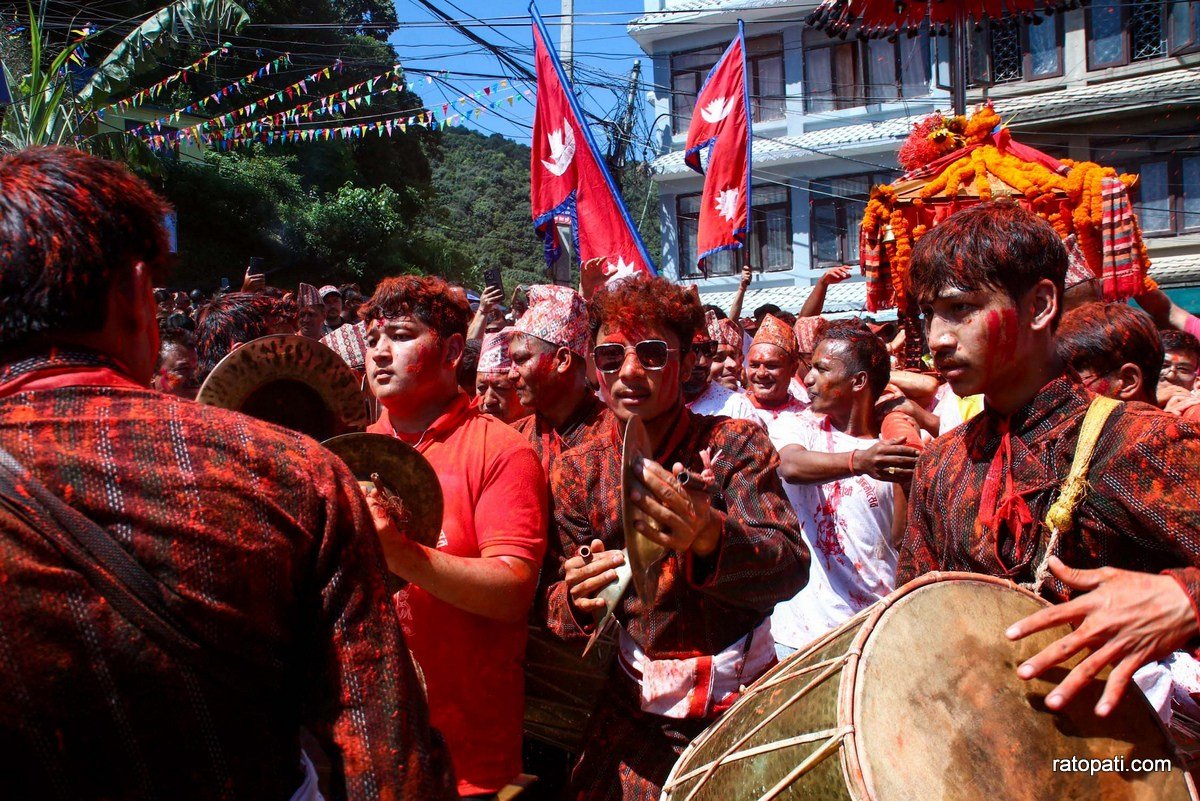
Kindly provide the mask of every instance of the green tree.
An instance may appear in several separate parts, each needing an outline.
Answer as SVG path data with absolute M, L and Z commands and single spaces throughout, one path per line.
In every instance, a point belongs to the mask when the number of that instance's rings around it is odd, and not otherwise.
M 106 30 L 60 43 L 56 51 L 45 31 L 45 17 L 27 4 L 28 72 L 17 78 L 4 67 L 6 80 L 13 89 L 14 102 L 5 109 L 0 128 L 0 146 L 12 150 L 38 145 L 71 144 L 86 131 L 95 111 L 128 85 L 133 74 L 143 65 L 169 48 L 209 27 L 241 28 L 249 19 L 244 9 L 230 0 L 177 0 L 141 19 L 86 71 L 75 69 L 71 62 L 80 47 L 87 47 L 113 30 Z M 89 136 L 79 144 L 102 153 L 107 149 L 124 147 L 108 142 L 109 136 Z

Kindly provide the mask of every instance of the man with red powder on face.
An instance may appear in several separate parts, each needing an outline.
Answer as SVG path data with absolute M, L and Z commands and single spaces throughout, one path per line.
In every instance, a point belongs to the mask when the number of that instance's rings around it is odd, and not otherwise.
M 1053 537 L 1045 518 L 1060 492 L 1080 442 L 1083 419 L 1094 398 L 1057 355 L 1054 338 L 1067 266 L 1067 251 L 1051 225 L 1010 201 L 984 202 L 947 219 L 921 238 L 913 251 L 910 288 L 922 308 L 935 365 L 959 397 L 982 393 L 986 409 L 975 418 L 932 442 L 919 461 L 913 481 L 907 530 L 898 555 L 897 585 L 934 570 L 961 570 L 1003 577 L 1038 588 L 1045 599 L 1063 603 L 1009 629 L 1009 637 L 1020 637 L 1059 620 L 1081 624 L 1076 631 L 1020 666 L 1017 674 L 1027 679 L 1089 646 L 1093 651 L 1045 701 L 1049 709 L 1060 709 L 1106 665 L 1115 666 L 1095 710 L 1101 716 L 1109 713 L 1139 666 L 1164 656 L 1200 635 L 1197 613 L 1200 591 L 1200 441 L 1196 428 L 1140 404 L 1119 404 L 1102 427 L 1086 477 L 1088 487 L 1067 528 Z
M 426 677 L 431 720 L 447 739 L 461 796 L 490 798 L 520 773 L 526 621 L 545 547 L 547 493 L 543 469 L 529 444 L 510 427 L 475 408 L 457 382 L 457 367 L 463 353 L 470 312 L 466 297 L 438 277 L 405 276 L 385 279 L 359 313 L 367 323 L 367 379 L 384 412 L 368 431 L 393 436 L 415 447 L 434 466 L 444 495 L 442 531 L 435 547 L 426 547 L 404 537 L 373 495 L 369 499 L 389 569 L 410 583 L 396 594 L 396 607 L 414 657 Z
M 773 423 L 782 416 L 796 414 L 808 408 L 807 395 L 802 399 L 793 393 L 793 385 L 799 365 L 799 348 L 795 334 L 790 326 L 773 315 L 766 314 L 759 325 L 746 358 L 747 396 L 758 411 L 760 419 L 770 432 Z
M 506 328 L 497 332 L 485 334 L 482 341 L 479 359 L 476 369 L 476 398 L 479 409 L 510 425 L 532 413 L 532 409 L 522 404 L 509 374 L 512 367 L 508 343 L 513 329 Z
M 583 297 L 570 288 L 550 285 L 537 285 L 529 288 L 527 310 L 514 325 L 510 346 L 511 369 L 510 374 L 519 400 L 535 412 L 514 426 L 533 446 L 549 475 L 559 454 L 579 444 L 608 411 L 587 382 L 586 354 L 590 348 L 587 305 Z
M 594 368 L 612 414 L 578 446 L 560 455 L 552 474 L 553 528 L 566 558 L 549 593 L 550 627 L 557 635 L 583 643 L 606 604 L 597 594 L 614 581 L 626 545 L 620 516 L 621 446 L 626 422 L 637 416 L 645 425 L 654 459 L 641 459 L 631 525 L 667 550 L 659 565 L 655 600 L 643 605 L 631 588 L 615 606 L 620 625 L 617 661 L 584 738 L 585 748 L 573 773 L 568 797 L 575 799 L 658 799 L 665 778 L 684 747 L 736 698 L 740 688 L 752 682 L 775 662 L 767 616 L 777 602 L 794 596 L 807 580 L 808 554 L 777 474 L 778 457 L 761 428 L 747 421 L 693 414 L 682 404 L 681 379 L 690 372 L 695 358 L 688 347 L 703 319 L 696 295 L 663 279 L 637 275 L 600 290 L 590 302 Z M 587 545 L 593 554 L 585 559 L 578 550 Z M 679 476 L 690 473 L 686 489 Z
M 0 159 L 0 434 L 13 481 L 0 489 L 0 664 L 5 665 L 0 705 L 0 797 L 7 799 L 315 799 L 316 773 L 301 768 L 300 728 L 308 728 L 331 758 L 330 784 L 339 799 L 454 798 L 444 747 L 428 727 L 427 710 L 386 589 L 382 554 L 357 484 L 345 465 L 309 438 L 224 410 L 149 390 L 158 345 L 153 286 L 162 280 L 168 258 L 163 202 L 123 167 L 68 148 L 30 148 Z M 35 499 L 58 512 L 37 512 L 30 504 Z

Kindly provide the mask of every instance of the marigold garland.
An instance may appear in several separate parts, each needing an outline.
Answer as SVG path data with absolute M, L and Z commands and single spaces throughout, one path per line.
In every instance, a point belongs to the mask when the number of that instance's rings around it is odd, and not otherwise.
M 908 202 L 918 209 L 931 202 L 953 202 L 968 188 L 983 202 L 995 196 L 991 178 L 1019 193 L 1032 211 L 1047 220 L 1064 240 L 1074 233 L 1089 267 L 1099 276 L 1102 272 L 1103 181 L 1117 176 L 1128 189 L 1138 177 L 1117 173 L 1114 169 L 1093 163 L 1061 159 L 1066 171 L 1056 171 L 1041 163 L 1026 161 L 1001 149 L 990 137 L 1002 120 L 989 104 L 966 120 L 932 115 L 914 128 L 906 153 L 945 154 L 939 146 L 950 136 L 972 149 L 934 174 Z M 862 223 L 863 240 L 882 247 L 886 262 L 879 275 L 890 285 L 895 303 L 902 308 L 913 245 L 927 231 L 926 225 L 914 225 L 911 232 L 894 186 L 883 185 L 873 188 Z M 1148 264 L 1146 246 L 1135 223 L 1134 238 L 1144 264 Z M 911 177 L 924 165 L 905 164 Z

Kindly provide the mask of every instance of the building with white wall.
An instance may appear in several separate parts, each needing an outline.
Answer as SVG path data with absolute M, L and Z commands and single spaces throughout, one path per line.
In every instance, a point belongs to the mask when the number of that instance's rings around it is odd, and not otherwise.
M 682 152 L 695 95 L 704 76 L 736 32 L 737 19 L 745 20 L 754 122 L 752 264 L 759 273 L 744 303 L 745 313 L 768 301 L 797 312 L 817 277 L 832 264 L 858 264 L 857 228 L 871 185 L 898 177 L 896 153 L 913 123 L 935 110 L 948 111 L 948 37 L 922 33 L 889 40 L 833 39 L 803 23 L 817 3 L 794 0 L 645 0 L 645 14 L 628 25 L 630 34 L 650 58 L 656 158 L 652 166 L 659 193 L 664 250 L 656 257 L 665 276 L 697 284 L 704 300 L 727 308 L 737 285 L 738 255 L 712 259 L 705 275 L 695 267 L 695 241 L 702 177 L 685 166 Z M 970 50 L 973 85 L 967 96 L 970 106 L 990 97 L 1019 140 L 1059 157 L 1089 159 L 1141 174 L 1136 201 L 1153 263 L 1152 274 L 1184 307 L 1199 307 L 1200 263 L 1200 3 L 1126 0 L 1049 16 L 1039 24 L 983 24 L 974 33 Z M 831 313 L 862 310 L 866 290 L 859 279 L 831 288 L 825 308 Z

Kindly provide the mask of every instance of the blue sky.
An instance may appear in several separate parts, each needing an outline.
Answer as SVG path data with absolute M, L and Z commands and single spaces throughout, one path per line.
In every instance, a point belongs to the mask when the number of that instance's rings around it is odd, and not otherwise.
M 432 83 L 423 83 L 419 91 L 429 108 L 440 114 L 441 105 L 496 83 L 499 77 L 511 76 L 512 70 L 483 48 L 438 19 L 415 0 L 396 0 L 397 15 L 403 26 L 390 38 L 411 78 L 416 70 L 444 70 L 449 73 Z M 576 83 L 586 109 L 603 117 L 616 109 L 634 59 L 641 57 L 645 79 L 650 63 L 624 28 L 628 21 L 642 14 L 642 0 L 575 0 L 575 50 L 578 69 Z M 532 70 L 532 38 L 527 14 L 528 0 L 431 0 L 438 7 L 456 19 L 469 20 L 472 16 L 493 27 L 473 23 L 470 27 L 477 35 L 501 47 Z M 488 109 L 479 117 L 463 123 L 485 134 L 497 133 L 528 144 L 533 116 L 532 103 L 516 102 L 497 111 Z M 560 0 L 542 0 L 537 4 L 557 47 L 560 35 Z M 512 88 L 499 92 L 502 98 L 532 87 L 510 80 Z M 643 90 L 638 103 L 639 112 L 646 112 Z

